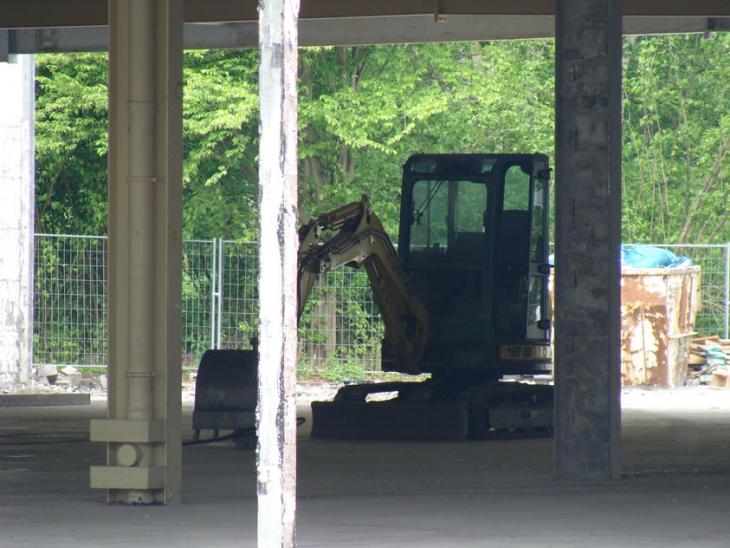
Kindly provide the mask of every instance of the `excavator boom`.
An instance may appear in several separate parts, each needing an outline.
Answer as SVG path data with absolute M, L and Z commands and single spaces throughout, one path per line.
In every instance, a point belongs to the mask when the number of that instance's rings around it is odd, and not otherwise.
M 299 231 L 300 241 L 298 283 L 298 312 L 300 317 L 316 280 L 321 275 L 345 265 L 362 266 L 366 271 L 373 293 L 373 297 L 380 311 L 385 329 L 382 346 L 383 369 L 416 373 L 428 338 L 428 313 L 413 289 L 407 276 L 402 268 L 396 251 L 379 218 L 372 210 L 368 197 L 364 195 L 360 201 L 351 203 L 319 216 L 303 226 Z M 327 238 L 320 241 L 326 233 Z

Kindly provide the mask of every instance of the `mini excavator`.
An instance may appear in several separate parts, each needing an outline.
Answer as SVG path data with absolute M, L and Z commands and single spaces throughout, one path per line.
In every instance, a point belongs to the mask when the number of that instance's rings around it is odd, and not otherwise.
M 299 229 L 298 314 L 302 313 L 317 277 L 342 266 L 364 267 L 384 324 L 381 369 L 411 375 L 430 374 L 427 380 L 351 384 L 341 387 L 332 401 L 312 403 L 312 437 L 351 438 L 458 440 L 544 436 L 552 434 L 552 386 L 519 381 L 552 372 L 548 291 L 548 192 L 550 172 L 547 156 L 539 154 L 419 154 L 409 157 L 403 168 L 398 249 L 394 247 L 367 197 L 314 218 Z M 201 418 L 211 405 L 204 400 L 220 398 L 221 388 L 232 389 L 228 372 L 219 365 L 218 388 L 209 389 L 199 381 L 211 375 L 204 370 L 205 356 L 199 372 L 198 390 L 203 402 L 195 408 Z M 244 360 L 255 364 L 254 356 Z

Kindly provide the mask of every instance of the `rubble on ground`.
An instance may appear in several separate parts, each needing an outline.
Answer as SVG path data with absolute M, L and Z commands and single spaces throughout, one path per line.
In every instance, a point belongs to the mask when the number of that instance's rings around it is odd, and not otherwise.
M 722 339 L 716 336 L 692 338 L 692 342 L 688 366 L 688 384 L 699 384 L 708 385 L 714 388 L 730 389 L 730 339 Z
M 76 393 L 88 393 L 95 397 L 105 395 L 107 381 L 106 375 L 96 372 L 84 371 L 72 366 L 60 366 L 52 370 L 46 369 L 45 372 L 54 374 L 39 375 L 29 383 L 18 385 L 10 389 L 0 391 L 0 394 L 49 394 Z

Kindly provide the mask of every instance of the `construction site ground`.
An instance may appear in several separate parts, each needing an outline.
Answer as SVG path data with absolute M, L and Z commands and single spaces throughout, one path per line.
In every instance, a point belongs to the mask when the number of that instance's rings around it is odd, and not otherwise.
M 566 484 L 553 481 L 551 439 L 447 443 L 312 440 L 308 435 L 308 422 L 299 428 L 297 545 L 305 547 L 501 547 L 505 546 L 606 547 L 730 547 L 730 392 L 701 387 L 670 391 L 623 391 L 623 443 L 624 479 L 615 482 Z M 256 508 L 255 452 L 239 451 L 224 443 L 184 448 L 184 501 L 178 505 L 146 507 L 106 506 L 104 493 L 89 488 L 89 466 L 104 462 L 104 445 L 88 443 L 88 419 L 105 417 L 105 402 L 97 396 L 90 406 L 0 408 L 0 547 L 98 547 L 123 546 L 218 547 L 255 546 Z M 300 390 L 300 414 L 308 416 L 308 399 L 327 390 L 303 386 Z M 185 436 L 189 440 L 192 399 L 186 394 L 184 406 Z

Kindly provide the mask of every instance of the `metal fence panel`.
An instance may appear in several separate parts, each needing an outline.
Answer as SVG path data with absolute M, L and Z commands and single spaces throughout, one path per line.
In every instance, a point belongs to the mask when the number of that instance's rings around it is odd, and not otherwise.
M 217 337 L 216 348 L 251 348 L 251 339 L 256 336 L 258 328 L 258 255 L 256 243 L 247 242 L 219 241 L 219 250 L 220 262 Z
M 378 310 L 372 298 L 372 293 L 366 273 L 361 269 L 346 268 L 325 274 L 315 285 L 300 321 L 299 336 L 299 371 L 319 373 L 334 369 L 343 373 L 360 370 L 380 371 L 380 349 L 383 329 Z
M 668 249 L 678 255 L 689 257 L 693 263 L 701 267 L 701 307 L 697 315 L 694 330 L 703 335 L 718 335 L 728 339 L 728 304 L 730 288 L 730 243 L 714 245 L 684 244 L 654 244 L 660 247 Z
M 182 257 L 182 293 L 181 297 L 182 311 L 182 368 L 196 368 L 203 352 L 214 345 L 216 311 L 214 293 L 216 285 L 217 247 L 216 240 L 188 240 L 183 242 Z
M 33 365 L 107 366 L 107 292 L 107 243 L 105 237 L 96 237 L 37 234 L 35 238 L 35 277 L 34 298 Z
M 361 270 L 343 269 L 325 275 L 316 283 L 300 321 L 299 338 L 299 369 L 303 372 L 323 372 L 327 367 L 379 369 L 380 343 L 382 329 L 365 273 Z M 221 258 L 218 298 L 218 327 L 217 348 L 251 348 L 250 339 L 257 334 L 258 324 L 258 253 L 256 244 L 247 242 L 220 241 L 219 254 Z

